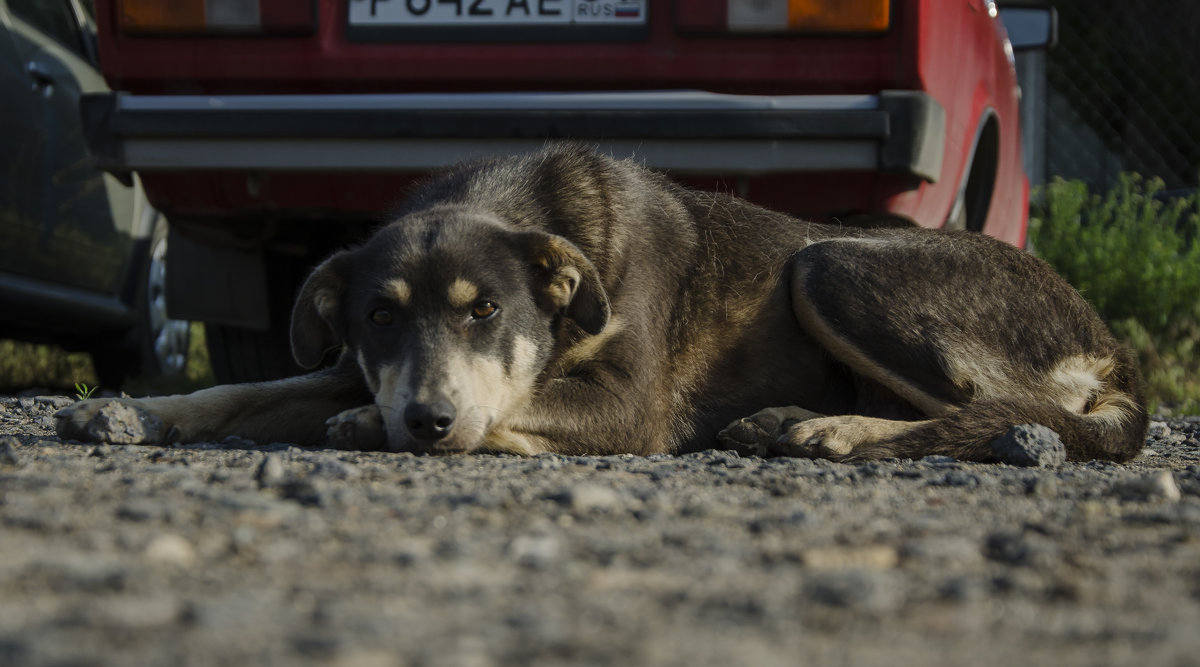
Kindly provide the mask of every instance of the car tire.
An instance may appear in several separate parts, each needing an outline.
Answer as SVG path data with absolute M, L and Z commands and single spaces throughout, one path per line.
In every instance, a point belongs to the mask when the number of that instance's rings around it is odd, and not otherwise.
M 172 319 L 167 314 L 166 286 L 168 222 L 157 213 L 148 247 L 140 269 L 135 294 L 135 304 L 137 323 L 134 329 L 125 335 L 101 344 L 92 350 L 93 364 L 100 386 L 112 389 L 118 388 L 127 380 L 134 377 L 157 380 L 178 378 L 186 374 L 190 342 L 190 322 Z
M 290 342 L 290 326 L 291 306 L 302 281 L 308 270 L 308 264 L 293 258 L 277 256 L 267 258 L 268 296 L 270 306 L 269 327 L 266 331 L 209 323 L 205 324 L 206 341 L 214 375 L 217 381 L 223 384 L 267 381 L 289 377 L 307 372 L 293 360 Z
M 152 236 L 146 274 L 141 284 L 143 291 L 140 297 L 139 307 L 143 308 L 141 323 L 144 333 L 142 349 L 145 369 L 155 376 L 173 378 L 186 374 L 190 344 L 190 321 L 169 318 L 166 293 L 167 247 L 168 225 L 161 215 L 156 222 Z
M 304 371 L 292 359 L 289 341 L 284 330 L 273 327 L 267 331 L 258 331 L 209 323 L 205 325 L 206 340 L 215 379 L 222 384 L 268 381 L 296 375 Z

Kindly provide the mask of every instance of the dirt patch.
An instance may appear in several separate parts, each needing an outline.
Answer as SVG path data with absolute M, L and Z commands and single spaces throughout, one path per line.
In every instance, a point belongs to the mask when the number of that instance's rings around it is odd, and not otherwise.
M 1189 664 L 1200 649 L 1200 421 L 1156 420 L 1145 452 L 1131 464 L 1058 464 L 1054 456 L 1034 456 L 1027 467 L 973 464 L 942 458 L 857 464 L 747 457 L 717 450 L 679 457 L 433 457 L 326 451 L 239 441 L 165 448 L 67 443 L 54 436 L 52 412 L 67 399 L 0 398 L 0 665 L 112 664 L 561 665 L 1015 664 Z

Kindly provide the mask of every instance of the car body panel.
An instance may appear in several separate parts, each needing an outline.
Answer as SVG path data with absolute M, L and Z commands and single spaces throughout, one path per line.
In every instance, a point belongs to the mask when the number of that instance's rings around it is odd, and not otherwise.
M 96 169 L 82 135 L 79 106 L 80 94 L 108 90 L 98 71 L 72 50 L 37 30 L 5 4 L 0 15 L 13 49 L 4 55 L 19 57 L 19 62 L 5 62 L 5 69 L 22 68 L 27 81 L 5 81 L 12 91 L 11 109 L 6 101 L 6 123 L 0 131 L 9 136 L 4 140 L 18 149 L 7 156 L 4 168 L 10 175 L 3 197 L 14 201 L 0 206 L 12 212 L 4 218 L 0 255 L 2 270 L 35 280 L 110 295 L 119 295 L 129 274 L 137 216 L 135 191 Z
M 0 311 L 0 336 L 85 348 L 126 334 L 136 324 L 135 280 L 144 262 L 143 253 L 155 215 L 138 185 L 123 185 L 118 179 L 97 169 L 84 141 L 79 108 L 79 95 L 109 90 L 97 67 L 90 60 L 93 35 L 77 0 L 53 0 L 18 4 L 11 0 L 0 0 L 0 85 L 5 102 L 0 107 L 0 171 L 4 176 L 0 189 Z M 49 12 L 30 17 L 30 11 Z

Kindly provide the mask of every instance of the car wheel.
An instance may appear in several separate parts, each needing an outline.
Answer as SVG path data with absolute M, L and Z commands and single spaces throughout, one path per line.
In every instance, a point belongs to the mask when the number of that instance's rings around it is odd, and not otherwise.
M 166 291 L 167 249 L 167 223 L 161 216 L 156 223 L 152 238 L 140 306 L 143 310 L 141 319 L 144 332 L 142 349 L 146 370 L 154 375 L 171 378 L 181 376 L 186 372 L 190 342 L 190 321 L 169 318 Z
M 190 342 L 190 322 L 170 318 L 167 313 L 166 283 L 168 222 L 157 215 L 145 260 L 142 263 L 136 290 L 137 323 L 133 331 L 115 340 L 103 341 L 92 350 L 93 364 L 101 386 L 117 390 L 128 378 L 139 377 L 150 380 L 178 378 L 186 372 Z

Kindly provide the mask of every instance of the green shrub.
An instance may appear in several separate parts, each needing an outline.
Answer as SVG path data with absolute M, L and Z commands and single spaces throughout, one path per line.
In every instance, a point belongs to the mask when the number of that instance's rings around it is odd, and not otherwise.
M 33 387 L 67 390 L 76 382 L 97 383 L 90 357 L 84 353 L 70 353 L 57 346 L 42 345 L 10 340 L 0 340 L 0 394 Z
M 1153 404 L 1195 412 L 1200 405 L 1200 385 L 1197 381 L 1199 366 L 1193 355 L 1200 313 L 1200 216 L 1196 213 L 1200 195 L 1165 200 L 1154 196 L 1162 190 L 1162 181 L 1144 179 L 1136 175 L 1122 175 L 1117 186 L 1103 196 L 1090 194 L 1082 182 L 1057 180 L 1039 191 L 1030 221 L 1030 236 L 1034 250 L 1051 264 L 1093 304 L 1115 333 L 1134 348 L 1143 367 Z
M 123 390 L 133 395 L 175 393 L 193 390 L 213 385 L 215 381 L 212 373 L 205 341 L 203 324 L 193 323 L 190 330 L 190 345 L 187 368 L 181 376 L 175 378 L 139 377 L 128 380 L 123 387 L 96 386 L 98 381 L 90 355 L 80 352 L 71 352 L 54 345 L 43 345 L 11 340 L 0 340 L 0 394 L 33 388 L 70 393 L 81 393 L 80 384 L 88 389 L 114 392 Z

